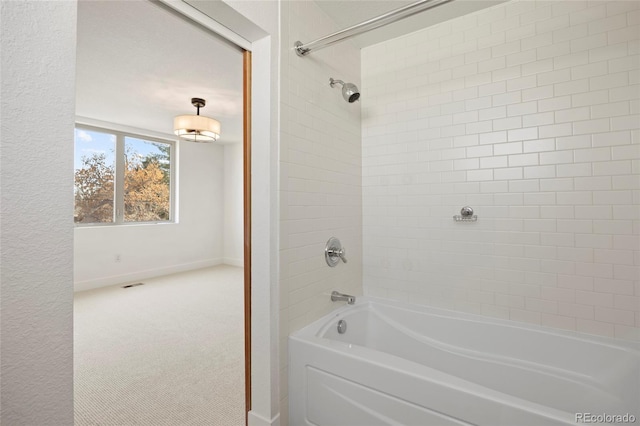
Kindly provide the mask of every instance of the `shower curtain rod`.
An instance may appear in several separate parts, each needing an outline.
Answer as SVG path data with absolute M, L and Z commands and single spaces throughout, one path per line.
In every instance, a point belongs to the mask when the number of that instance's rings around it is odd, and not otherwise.
M 299 41 L 295 41 L 294 48 L 298 56 L 304 56 L 315 50 L 323 48 L 346 39 L 380 27 L 423 11 L 430 8 L 446 3 L 453 0 L 420 0 L 416 2 L 362 22 L 347 28 L 305 44 Z

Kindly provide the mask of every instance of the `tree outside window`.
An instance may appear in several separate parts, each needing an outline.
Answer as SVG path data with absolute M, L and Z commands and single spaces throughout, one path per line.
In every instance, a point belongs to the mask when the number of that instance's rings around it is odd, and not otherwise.
M 172 144 L 114 132 L 107 133 L 92 129 L 76 128 L 75 145 L 76 149 L 75 180 L 75 201 L 74 222 L 80 224 L 93 224 L 143 222 L 166 222 L 171 220 Z

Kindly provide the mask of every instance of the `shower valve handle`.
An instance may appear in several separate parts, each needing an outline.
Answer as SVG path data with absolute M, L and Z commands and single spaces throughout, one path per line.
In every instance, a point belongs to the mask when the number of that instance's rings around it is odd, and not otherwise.
M 343 247 L 338 239 L 334 237 L 329 239 L 325 248 L 325 260 L 329 266 L 334 267 L 339 263 L 339 259 L 343 261 L 343 263 L 347 263 L 346 254 L 346 249 Z

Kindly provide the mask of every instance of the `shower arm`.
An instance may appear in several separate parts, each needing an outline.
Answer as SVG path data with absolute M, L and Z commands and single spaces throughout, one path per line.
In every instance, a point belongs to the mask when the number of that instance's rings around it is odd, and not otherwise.
M 294 48 L 298 56 L 304 56 L 308 54 L 313 50 L 317 50 L 328 46 L 354 36 L 361 34 L 415 14 L 436 6 L 446 3 L 453 0 L 419 0 L 419 1 L 391 11 L 334 33 L 304 44 L 299 41 L 295 41 Z

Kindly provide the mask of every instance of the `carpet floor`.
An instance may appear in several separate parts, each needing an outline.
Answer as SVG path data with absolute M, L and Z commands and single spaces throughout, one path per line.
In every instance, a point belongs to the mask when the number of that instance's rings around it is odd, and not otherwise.
M 74 308 L 74 377 L 75 425 L 127 426 L 131 425 L 176 426 L 182 425 L 243 426 L 245 417 L 244 385 L 243 268 L 223 265 L 147 280 L 144 285 L 126 289 L 116 286 L 76 293 Z

